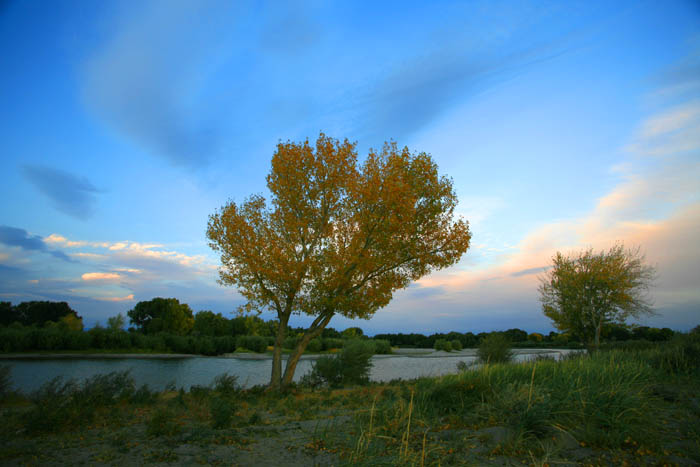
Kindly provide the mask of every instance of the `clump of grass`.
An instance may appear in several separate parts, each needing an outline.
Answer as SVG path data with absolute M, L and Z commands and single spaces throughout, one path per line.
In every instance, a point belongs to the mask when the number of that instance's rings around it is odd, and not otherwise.
M 148 393 L 149 397 L 153 397 L 146 387 L 141 389 L 142 393 L 134 390 L 134 381 L 127 371 L 94 376 L 86 379 L 80 384 L 74 380 L 65 380 L 60 377 L 55 378 L 43 385 L 31 395 L 30 400 L 35 404 L 26 416 L 26 428 L 31 432 L 55 431 L 84 424 L 93 420 L 98 409 L 111 406 L 122 400 L 133 402 L 144 396 L 143 392 Z
M 210 387 L 198 385 L 194 385 L 190 387 L 189 392 L 193 399 L 200 401 L 207 399 L 210 395 L 212 391 Z
M 481 342 L 477 351 L 478 356 L 480 361 L 484 363 L 501 363 L 510 361 L 513 357 L 513 353 L 511 349 L 511 344 L 508 338 L 501 334 L 493 333 L 484 338 Z
M 233 403 L 230 399 L 217 397 L 211 399 L 210 406 L 211 426 L 216 429 L 222 429 L 230 426 L 235 412 L 235 407 Z
M 77 383 L 73 380 L 64 381 L 62 377 L 56 377 L 43 385 L 30 396 L 30 400 L 35 404 L 27 414 L 25 420 L 27 431 L 33 433 L 50 431 L 74 425 L 85 413 L 81 409 L 81 405 L 75 403 L 74 395 L 77 391 Z
M 10 374 L 11 370 L 9 365 L 0 365 L 0 399 L 4 399 L 10 392 L 11 384 Z
M 459 375 L 447 375 L 437 380 L 429 378 L 419 380 L 417 386 L 421 407 L 436 415 L 459 414 L 464 414 L 473 410 L 475 406 L 488 396 L 492 390 L 488 382 L 478 378 L 466 378 Z
M 227 373 L 223 373 L 214 378 L 213 385 L 213 389 L 217 392 L 223 396 L 227 397 L 231 397 L 237 393 L 239 389 L 238 382 L 238 377 Z
M 129 398 L 135 393 L 135 386 L 134 381 L 128 371 L 114 372 L 107 374 L 99 374 L 84 380 L 80 388 L 74 396 L 80 399 L 82 403 L 94 407 L 111 405 L 117 401 Z
M 689 333 L 691 334 L 676 336 L 670 343 L 660 344 L 644 352 L 646 358 L 652 366 L 661 370 L 668 374 L 682 374 L 686 375 L 697 374 L 700 369 L 700 334 L 696 333 Z
M 129 402 L 135 405 L 148 405 L 153 403 L 157 398 L 157 392 L 152 391 L 145 383 L 132 393 L 129 398 Z
M 147 424 L 146 432 L 148 436 L 156 437 L 161 436 L 170 436 L 180 433 L 181 427 L 176 422 L 176 417 L 174 412 L 170 409 L 166 407 L 157 407 Z

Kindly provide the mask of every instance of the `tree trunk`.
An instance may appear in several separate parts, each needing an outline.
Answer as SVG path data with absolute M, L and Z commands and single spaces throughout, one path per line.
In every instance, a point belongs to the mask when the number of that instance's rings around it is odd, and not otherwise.
M 281 368 L 281 360 L 283 343 L 286 337 L 287 325 L 289 318 L 289 313 L 280 317 L 278 330 L 274 346 L 272 364 L 271 377 L 268 390 L 279 390 L 281 386 L 282 373 Z
M 600 342 L 600 337 L 602 325 L 602 320 L 600 320 L 597 325 L 595 331 L 594 347 L 595 351 L 598 351 Z
M 294 351 L 287 361 L 284 376 L 282 380 L 281 387 L 284 391 L 292 382 L 293 378 L 298 362 L 309 342 L 320 334 L 327 325 L 334 313 L 329 313 L 328 315 L 322 318 L 318 317 L 313 324 L 309 328 L 300 341 Z

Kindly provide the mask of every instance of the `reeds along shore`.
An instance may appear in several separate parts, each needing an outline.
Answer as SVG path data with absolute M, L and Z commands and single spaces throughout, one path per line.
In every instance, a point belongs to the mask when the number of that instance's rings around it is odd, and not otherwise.
M 342 462 L 414 465 L 456 465 L 501 456 L 540 465 L 559 460 L 593 459 L 591 462 L 678 464 L 700 462 L 700 407 L 696 393 L 700 380 L 700 334 L 689 334 L 644 349 L 623 347 L 584 355 L 573 355 L 558 362 L 547 359 L 522 363 L 488 364 L 447 376 L 336 389 L 313 390 L 299 386 L 286 393 L 270 393 L 259 387 L 240 391 L 233 376 L 221 375 L 211 387 L 194 387 L 187 391 L 171 389 L 157 394 L 145 387 L 137 388 L 126 372 L 98 376 L 81 383 L 56 380 L 29 396 L 7 391 L 11 376 L 6 369 L 1 373 L 3 420 L 0 434 L 11 446 L 20 442 L 30 445 L 85 432 L 96 426 L 115 434 L 126 426 L 140 426 L 144 437 L 174 446 L 198 432 L 202 443 L 215 443 L 224 437 L 255 443 L 250 430 L 255 426 L 273 427 L 294 420 L 320 420 L 309 449 L 334 453 Z M 9 449 L 1 460 L 22 460 L 22 454 Z

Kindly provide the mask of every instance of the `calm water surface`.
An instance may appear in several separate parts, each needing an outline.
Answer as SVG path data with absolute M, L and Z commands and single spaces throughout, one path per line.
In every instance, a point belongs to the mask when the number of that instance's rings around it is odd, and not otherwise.
M 137 385 L 146 384 L 153 389 L 162 389 L 170 383 L 174 383 L 176 387 L 188 389 L 194 385 L 209 385 L 217 375 L 224 373 L 237 375 L 239 383 L 245 387 L 268 383 L 271 370 L 271 359 L 245 359 L 221 357 L 186 357 L 169 359 L 149 358 L 144 359 L 98 358 L 43 359 L 32 360 L 22 359 L 0 360 L 0 365 L 9 365 L 11 369 L 11 378 L 14 388 L 24 392 L 34 391 L 46 382 L 58 376 L 80 380 L 96 375 L 117 371 L 129 370 Z M 474 351 L 466 350 L 460 353 L 448 356 L 416 356 L 406 355 L 374 356 L 370 378 L 374 381 L 388 381 L 401 378 L 408 379 L 425 376 L 436 376 L 457 372 L 457 363 L 462 361 L 468 364 L 475 361 Z M 296 382 L 312 368 L 312 358 L 299 361 L 295 375 Z M 535 357 L 531 351 L 520 350 L 515 359 L 522 360 Z M 548 353 L 556 358 L 569 352 L 565 350 Z M 547 353 L 542 351 L 536 353 Z

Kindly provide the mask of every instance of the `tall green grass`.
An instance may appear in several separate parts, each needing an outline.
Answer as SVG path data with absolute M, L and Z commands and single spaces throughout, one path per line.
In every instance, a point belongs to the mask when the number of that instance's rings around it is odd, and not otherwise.
M 406 462 L 408 453 L 414 453 L 411 462 L 419 463 L 440 461 L 439 449 L 432 447 L 428 432 L 438 433 L 447 428 L 472 433 L 486 427 L 500 427 L 508 436 L 504 443 L 511 453 L 552 449 L 552 441 L 565 437 L 582 445 L 602 449 L 623 449 L 631 443 L 659 447 L 660 419 L 657 415 L 660 405 L 654 386 L 678 377 L 697 376 L 700 363 L 700 339 L 691 335 L 644 349 L 633 348 L 597 352 L 593 355 L 579 354 L 559 361 L 541 360 L 522 363 L 485 364 L 479 368 L 437 378 L 422 378 L 399 387 L 398 391 L 387 389 L 373 402 L 371 412 L 362 412 L 358 417 L 361 450 L 354 450 L 355 460 L 369 461 L 379 455 L 385 462 L 389 453 L 390 462 Z M 415 433 L 407 441 L 405 433 L 410 419 Z

